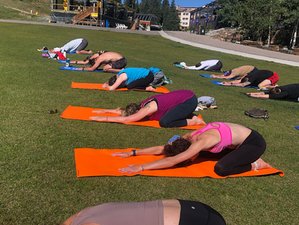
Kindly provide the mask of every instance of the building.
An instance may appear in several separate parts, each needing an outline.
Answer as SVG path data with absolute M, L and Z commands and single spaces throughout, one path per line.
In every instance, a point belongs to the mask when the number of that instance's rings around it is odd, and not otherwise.
M 176 9 L 178 13 L 178 15 L 180 19 L 180 30 L 184 30 L 185 31 L 189 29 L 190 23 L 190 15 L 191 11 L 195 10 L 197 8 L 193 7 L 183 7 L 177 6 Z
M 204 34 L 206 30 L 215 29 L 217 25 L 217 19 L 216 12 L 219 8 L 219 4 L 215 1 L 207 5 L 197 8 L 194 10 L 190 12 L 190 19 L 189 28 L 191 32 Z

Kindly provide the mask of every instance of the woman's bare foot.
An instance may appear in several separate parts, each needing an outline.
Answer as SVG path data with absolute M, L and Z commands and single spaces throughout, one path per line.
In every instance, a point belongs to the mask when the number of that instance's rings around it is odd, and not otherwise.
M 192 119 L 188 119 L 187 121 L 188 125 L 194 125 L 203 124 L 204 123 L 202 119 L 198 118 L 197 116 L 193 116 Z
M 262 169 L 271 168 L 271 165 L 267 163 L 263 160 L 260 158 L 259 159 L 255 161 L 255 162 L 251 164 L 252 168 L 252 170 L 258 170 Z
M 147 86 L 149 87 L 146 87 L 146 91 L 155 91 L 155 88 L 151 86 Z

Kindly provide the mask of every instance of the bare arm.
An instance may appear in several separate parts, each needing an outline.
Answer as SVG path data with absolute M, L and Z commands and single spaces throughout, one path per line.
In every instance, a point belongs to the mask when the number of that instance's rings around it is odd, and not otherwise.
M 244 87 L 251 84 L 249 83 L 251 82 L 242 82 L 241 84 L 241 80 L 234 80 L 236 81 L 227 82 L 223 82 L 221 83 L 225 86 L 233 86 Z
M 85 65 L 89 63 L 88 60 L 73 60 L 69 62 L 72 64 L 83 65 Z
M 166 157 L 162 159 L 148 163 L 141 165 L 131 165 L 125 168 L 121 168 L 120 171 L 124 173 L 130 173 L 139 172 L 145 170 L 150 170 L 168 168 L 172 167 L 180 163 L 192 158 L 197 155 L 202 151 L 210 148 L 216 144 L 217 144 L 217 139 L 216 141 L 213 137 L 206 135 L 202 135 L 202 138 L 199 139 L 194 143 L 185 151 L 175 156 L 171 157 Z
M 191 136 L 192 132 L 189 132 L 182 136 L 184 139 L 190 140 L 191 138 Z
M 212 75 L 213 78 L 228 79 L 232 79 L 237 77 L 240 75 L 234 74 L 233 73 L 231 74 L 226 76 L 224 75 Z
M 212 74 L 211 77 L 214 78 L 225 79 L 229 79 L 230 78 L 226 78 L 228 77 L 226 76 L 222 74 L 223 75 L 218 75 Z
M 78 51 L 77 49 L 76 54 L 93 54 L 92 50 L 80 50 Z
M 248 93 L 246 94 L 250 97 L 257 98 L 268 99 L 269 98 L 269 94 L 266 94 L 262 92 L 257 92 L 253 93 Z
M 95 61 L 94 65 L 90 66 L 92 67 L 86 67 L 81 69 L 84 70 L 89 71 L 93 71 L 95 70 L 102 65 L 102 64 L 105 60 L 105 58 L 100 56 L 95 56 L 98 54 L 94 54 L 90 59 L 95 59 Z
M 127 80 L 127 76 L 126 73 L 121 73 L 117 78 L 117 79 L 113 85 L 112 86 L 108 86 L 108 88 L 110 91 L 113 90 L 117 89 L 123 82 Z
M 138 121 L 149 115 L 153 113 L 157 110 L 157 106 L 155 102 L 152 101 L 144 107 L 142 108 L 136 113 L 132 115 L 128 116 L 118 116 L 114 117 L 98 116 L 90 117 L 90 119 L 95 121 L 110 122 L 121 122 L 119 123 L 133 122 Z
M 113 73 L 117 73 L 121 71 L 123 69 L 118 69 L 111 68 L 104 70 L 107 72 Z
M 115 113 L 121 115 L 122 113 L 122 112 L 121 108 L 118 108 L 114 109 L 104 109 L 94 110 L 91 112 L 100 114 L 103 113 Z
M 125 158 L 127 157 L 140 155 L 159 155 L 163 153 L 164 148 L 163 144 L 162 146 L 155 146 L 142 149 L 138 150 L 135 150 L 135 155 L 134 154 L 133 150 L 129 152 L 117 152 L 112 154 L 113 156 L 117 156 Z

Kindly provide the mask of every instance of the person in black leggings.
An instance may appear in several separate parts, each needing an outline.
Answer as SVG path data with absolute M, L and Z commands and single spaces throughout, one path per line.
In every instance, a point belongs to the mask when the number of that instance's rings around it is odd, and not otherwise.
M 274 88 L 269 91 L 259 92 L 254 92 L 248 93 L 246 94 L 250 97 L 265 99 L 287 100 L 292 101 L 299 102 L 299 83 L 297 84 L 290 84 L 282 86 L 279 86 Z
M 194 94 L 191 98 L 180 104 L 171 109 L 162 116 L 159 121 L 160 126 L 165 127 L 182 127 L 187 125 L 186 117 L 190 119 L 196 115 L 193 113 L 198 103 L 197 98 Z
M 223 85 L 228 86 L 236 86 L 243 87 L 250 86 L 257 87 L 261 89 L 266 88 L 270 88 L 275 87 L 275 86 L 279 80 L 279 75 L 275 72 L 274 72 L 267 70 L 262 70 L 256 69 L 246 74 L 248 75 L 243 76 L 242 79 L 224 82 L 222 82 Z
M 203 120 L 195 115 L 193 113 L 197 106 L 197 100 L 196 96 L 193 91 L 189 90 L 178 90 L 167 93 L 154 95 L 144 100 L 140 103 L 131 103 L 126 106 L 125 109 L 118 108 L 114 109 L 94 110 L 93 113 L 101 114 L 107 112 L 111 112 L 120 116 L 109 117 L 103 116 L 94 116 L 90 117 L 91 120 L 105 122 L 112 122 L 123 123 L 134 122 L 144 120 L 159 121 L 160 127 L 179 127 L 183 126 L 203 124 Z
M 108 88 L 108 90 L 114 90 L 118 88 L 125 88 L 125 87 L 129 89 L 145 89 L 150 86 L 148 85 L 154 80 L 154 76 L 153 74 L 149 69 L 143 68 L 127 68 L 123 70 L 122 70 L 116 75 L 110 78 L 108 82 L 103 85 L 104 88 Z
M 181 205 L 180 220 L 179 225 L 225 225 L 226 223 L 224 219 L 221 214 L 209 206 L 200 202 L 194 201 L 184 200 L 180 200 L 179 198 L 180 207 Z
M 169 200 L 159 200 L 140 202 L 118 202 L 106 203 L 86 208 L 66 220 L 62 225 L 81 225 L 90 224 L 101 225 L 105 224 L 122 225 L 200 225 L 225 225 L 226 223 L 221 214 L 206 204 L 196 201 L 171 199 Z
M 230 152 L 222 157 L 216 164 L 214 168 L 215 173 L 220 176 L 227 176 L 253 170 L 265 169 L 271 166 L 260 158 L 266 149 L 266 143 L 263 137 L 257 132 L 244 126 L 238 124 L 223 122 L 213 122 L 200 129 L 184 135 L 176 140 L 172 140 L 171 143 L 164 145 L 150 147 L 138 150 L 132 150 L 132 152 L 120 152 L 113 154 L 116 156 L 123 157 L 127 157 L 139 155 L 157 155 L 162 154 L 167 156 L 159 160 L 143 164 L 130 165 L 124 168 L 120 168 L 120 171 L 124 173 L 135 173 L 145 170 L 149 170 L 169 168 L 179 164 L 182 165 L 193 163 L 195 158 L 200 157 L 199 153 L 218 154 L 214 157 L 221 155 L 226 150 L 230 150 Z

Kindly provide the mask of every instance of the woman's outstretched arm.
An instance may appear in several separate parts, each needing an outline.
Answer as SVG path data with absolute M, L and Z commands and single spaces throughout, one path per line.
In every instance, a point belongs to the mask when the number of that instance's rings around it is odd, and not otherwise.
M 193 158 L 201 151 L 207 148 L 207 146 L 210 146 L 209 141 L 207 141 L 203 139 L 200 140 L 194 143 L 185 151 L 175 156 L 170 157 L 166 157 L 162 159 L 158 160 L 148 163 L 140 165 L 129 165 L 128 167 L 122 168 L 121 167 L 120 172 L 125 173 L 134 173 L 139 172 L 145 170 L 152 170 L 159 169 L 170 168 L 180 163 Z
M 137 150 L 133 149 L 132 151 L 128 152 L 118 152 L 111 154 L 114 156 L 122 157 L 124 158 L 132 156 L 143 155 L 158 155 L 162 154 L 164 149 L 164 145 L 160 145 L 162 146 L 155 146 L 142 149 Z
M 122 168 L 121 167 L 120 172 L 125 173 L 134 173 L 139 172 L 145 170 L 150 170 L 159 169 L 170 168 L 178 164 L 187 160 L 192 159 L 197 156 L 200 152 L 211 148 L 216 145 L 219 141 L 220 140 L 213 135 L 206 134 L 202 134 L 200 138 L 194 143 L 192 143 L 190 147 L 185 151 L 175 156 L 170 157 L 166 157 L 162 159 L 148 163 L 140 165 L 129 165 L 128 167 Z
M 255 98 L 268 99 L 269 98 L 269 94 L 265 94 L 264 92 L 253 92 L 251 93 L 246 93 L 247 96 Z
M 153 101 L 152 101 L 144 107 L 140 109 L 137 113 L 134 114 L 129 116 L 115 116 L 111 117 L 107 116 L 94 116 L 90 117 L 91 120 L 103 122 L 114 122 L 123 123 L 139 121 L 149 115 L 157 111 L 157 104 Z
M 121 115 L 121 114 L 123 110 L 119 107 L 115 109 L 98 109 L 91 111 L 94 113 L 99 113 L 97 114 L 106 113 L 114 113 L 120 115 Z

